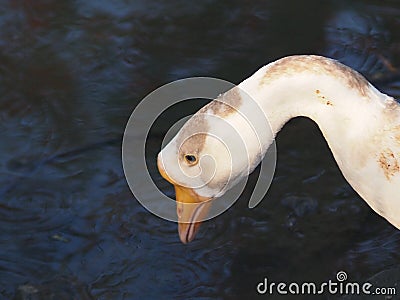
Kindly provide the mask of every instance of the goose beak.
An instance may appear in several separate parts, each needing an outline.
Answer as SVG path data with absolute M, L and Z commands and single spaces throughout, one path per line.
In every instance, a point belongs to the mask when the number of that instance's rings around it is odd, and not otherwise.
M 199 196 L 193 189 L 188 188 L 176 185 L 174 185 L 176 194 L 177 207 L 178 223 L 178 230 L 181 241 L 185 244 L 193 240 L 200 226 L 202 220 L 206 218 L 210 208 L 211 204 L 211 199 Z
M 177 184 L 168 176 L 158 159 L 158 169 L 163 178 L 174 185 L 176 195 L 178 222 L 178 231 L 180 239 L 184 244 L 191 242 L 194 238 L 199 228 L 201 223 L 206 217 L 211 206 L 211 198 L 203 197 L 199 195 L 191 188 L 181 186 Z

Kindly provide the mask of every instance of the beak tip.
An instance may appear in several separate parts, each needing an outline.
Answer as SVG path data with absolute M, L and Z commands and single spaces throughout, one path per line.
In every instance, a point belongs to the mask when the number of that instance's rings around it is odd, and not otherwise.
M 179 224 L 178 229 L 179 237 L 181 241 L 183 244 L 187 244 L 191 242 L 195 237 L 199 227 L 200 223 L 190 223 L 188 224 Z
M 191 241 L 186 240 L 182 238 L 180 238 L 180 240 L 184 245 L 185 243 L 185 245 L 189 243 Z

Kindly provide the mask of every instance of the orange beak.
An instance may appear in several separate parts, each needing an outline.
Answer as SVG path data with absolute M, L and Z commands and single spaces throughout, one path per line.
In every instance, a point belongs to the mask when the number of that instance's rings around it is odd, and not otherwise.
M 211 206 L 210 198 L 200 196 L 191 188 L 180 186 L 168 176 L 159 160 L 157 161 L 158 169 L 163 178 L 174 185 L 176 195 L 178 222 L 178 229 L 180 240 L 185 244 L 193 240 L 199 228 L 201 223 L 206 217 Z

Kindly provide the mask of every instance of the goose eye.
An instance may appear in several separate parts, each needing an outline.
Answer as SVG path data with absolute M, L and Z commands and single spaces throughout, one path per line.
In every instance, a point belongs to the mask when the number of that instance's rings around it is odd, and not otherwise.
M 184 156 L 186 162 L 190 165 L 195 165 L 197 162 L 197 158 L 196 156 L 191 154 L 188 154 Z

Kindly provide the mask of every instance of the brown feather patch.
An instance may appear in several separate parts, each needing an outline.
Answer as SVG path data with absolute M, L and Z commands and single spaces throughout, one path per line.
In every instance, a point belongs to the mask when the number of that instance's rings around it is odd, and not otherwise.
M 350 88 L 357 90 L 361 96 L 367 96 L 370 87 L 368 82 L 361 74 L 350 68 L 332 59 L 313 55 L 302 55 L 298 56 L 292 56 L 286 57 L 275 62 L 267 69 L 266 73 L 261 81 L 260 85 L 271 82 L 284 75 L 291 76 L 299 73 L 306 72 L 329 75 L 337 78 L 342 81 Z
M 227 116 L 236 112 L 242 103 L 243 100 L 240 94 L 240 91 L 238 87 L 235 87 L 215 99 L 202 108 L 199 112 L 204 113 L 209 112 L 214 115 L 222 117 L 227 117 Z
M 389 180 L 398 172 L 400 171 L 400 166 L 398 161 L 391 149 L 385 149 L 385 150 L 381 152 L 378 160 L 379 164 L 382 169 L 384 173 L 386 178 Z

